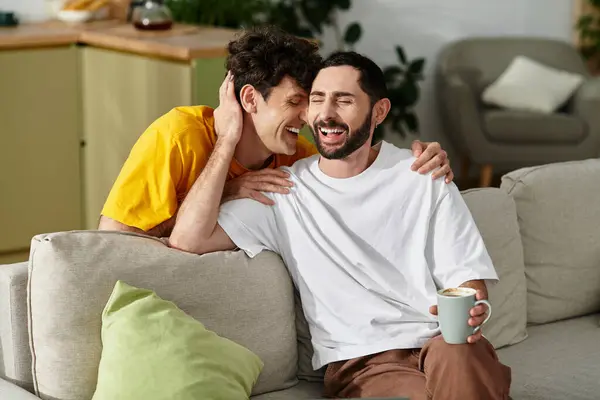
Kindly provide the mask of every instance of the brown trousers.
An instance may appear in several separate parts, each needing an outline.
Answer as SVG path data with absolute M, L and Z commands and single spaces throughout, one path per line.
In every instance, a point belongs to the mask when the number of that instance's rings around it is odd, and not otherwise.
M 325 396 L 331 398 L 407 397 L 411 400 L 449 400 L 453 399 L 470 400 L 508 400 L 511 378 L 511 369 L 500 363 L 492 345 L 484 338 L 475 344 L 449 345 L 439 336 L 428 341 L 422 349 L 389 350 L 384 352 L 329 364 L 325 376 Z

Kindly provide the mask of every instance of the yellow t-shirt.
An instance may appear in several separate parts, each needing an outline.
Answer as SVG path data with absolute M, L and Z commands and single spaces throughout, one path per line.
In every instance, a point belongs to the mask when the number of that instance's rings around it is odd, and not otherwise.
M 101 214 L 127 225 L 147 231 L 172 217 L 207 163 L 217 139 L 214 127 L 213 109 L 205 106 L 192 106 L 190 107 L 177 107 L 159 118 L 139 137 L 114 184 L 104 206 Z M 305 137 L 299 137 L 296 154 L 290 156 L 276 154 L 269 168 L 292 165 L 296 161 L 317 153 L 316 149 Z M 234 159 L 231 164 L 228 175 L 228 181 L 249 171 Z

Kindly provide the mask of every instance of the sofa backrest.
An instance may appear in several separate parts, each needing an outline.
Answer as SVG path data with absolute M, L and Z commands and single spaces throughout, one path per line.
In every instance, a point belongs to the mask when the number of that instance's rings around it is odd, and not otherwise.
M 489 294 L 493 309 L 493 316 L 482 330 L 487 339 L 497 348 L 517 343 L 527 338 L 526 325 L 526 283 L 524 269 L 523 250 L 519 232 L 515 203 L 507 193 L 497 188 L 467 190 L 461 193 L 477 225 L 500 279 L 497 284 L 489 287 Z M 313 353 L 307 324 L 301 312 L 301 305 L 296 305 L 299 348 L 298 354 L 299 362 L 298 377 L 307 380 L 319 380 L 323 378 L 323 370 L 313 372 L 310 361 Z
M 83 232 L 65 232 L 39 236 L 34 239 L 29 271 L 29 330 L 33 362 L 33 381 L 38 395 L 45 399 L 76 400 L 93 398 L 101 352 L 101 314 L 117 280 L 142 288 L 153 290 L 164 299 L 172 301 L 211 330 L 252 350 L 263 360 L 265 366 L 254 389 L 255 394 L 286 388 L 296 383 L 297 353 L 293 291 L 291 281 L 280 258 L 273 253 L 264 252 L 253 259 L 247 258 L 243 252 L 222 252 L 199 256 L 170 249 L 160 240 L 124 233 L 87 231 Z
M 540 324 L 579 316 L 600 311 L 600 159 L 559 163 L 521 169 L 503 176 L 501 188 L 515 199 L 523 244 L 527 285 L 528 323 Z

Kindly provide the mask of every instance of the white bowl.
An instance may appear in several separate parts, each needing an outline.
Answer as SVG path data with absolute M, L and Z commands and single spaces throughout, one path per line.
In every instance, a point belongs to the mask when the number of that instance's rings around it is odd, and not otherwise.
M 57 18 L 63 22 L 74 23 L 81 23 L 86 22 L 90 20 L 94 17 L 94 11 L 65 10 L 60 10 L 57 14 Z

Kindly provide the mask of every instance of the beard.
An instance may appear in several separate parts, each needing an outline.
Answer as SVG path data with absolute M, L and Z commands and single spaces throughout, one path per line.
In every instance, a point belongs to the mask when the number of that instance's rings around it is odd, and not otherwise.
M 370 110 L 361 126 L 355 130 L 351 132 L 349 128 L 346 124 L 334 120 L 324 121 L 315 121 L 312 127 L 313 135 L 319 153 L 324 157 L 331 160 L 345 159 L 365 144 L 369 138 L 371 133 L 371 128 L 372 110 Z M 342 134 L 347 136 L 345 142 L 339 147 L 329 151 L 326 146 L 321 141 L 319 129 L 321 127 L 334 128 L 340 128 L 346 131 Z

